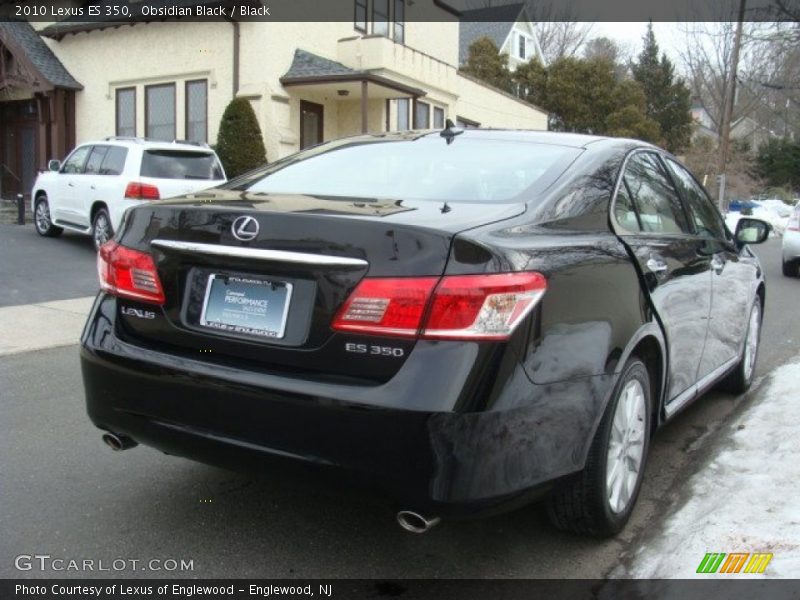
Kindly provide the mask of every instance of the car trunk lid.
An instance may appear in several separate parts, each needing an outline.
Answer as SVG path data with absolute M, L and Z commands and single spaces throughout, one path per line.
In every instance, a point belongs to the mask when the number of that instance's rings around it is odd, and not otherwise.
M 124 336 L 182 353 L 223 361 L 251 362 L 257 368 L 264 368 L 386 380 L 394 374 L 413 347 L 413 340 L 391 340 L 391 350 L 379 356 L 355 356 L 349 348 L 370 347 L 376 340 L 364 335 L 335 333 L 329 328 L 335 313 L 363 277 L 407 277 L 440 276 L 445 269 L 453 236 L 467 229 L 524 213 L 524 204 L 443 203 L 420 201 L 380 201 L 365 199 L 335 199 L 293 195 L 250 194 L 227 190 L 210 190 L 179 199 L 139 206 L 127 215 L 120 238 L 122 245 L 153 254 L 166 299 L 161 311 L 150 311 L 156 318 L 143 318 L 135 311 L 121 311 L 120 318 Z M 237 327 L 235 321 L 249 310 L 255 311 L 260 332 Z M 134 301 L 120 300 L 121 307 L 143 308 Z

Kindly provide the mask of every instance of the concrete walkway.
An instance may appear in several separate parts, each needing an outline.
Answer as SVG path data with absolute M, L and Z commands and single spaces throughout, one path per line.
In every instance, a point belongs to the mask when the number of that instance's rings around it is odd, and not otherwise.
M 77 344 L 88 314 L 94 300 L 94 296 L 14 306 L 0 307 L 0 356 L 69 345 Z

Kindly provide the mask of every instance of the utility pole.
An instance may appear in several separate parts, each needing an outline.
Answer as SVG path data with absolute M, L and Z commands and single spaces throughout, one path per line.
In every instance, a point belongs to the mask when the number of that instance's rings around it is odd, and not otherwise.
M 740 0 L 737 25 L 731 59 L 731 68 L 726 87 L 727 97 L 724 105 L 720 127 L 720 139 L 718 173 L 718 202 L 720 211 L 724 212 L 726 208 L 725 201 L 726 173 L 729 151 L 732 115 L 735 102 L 738 66 L 744 18 L 746 0 Z

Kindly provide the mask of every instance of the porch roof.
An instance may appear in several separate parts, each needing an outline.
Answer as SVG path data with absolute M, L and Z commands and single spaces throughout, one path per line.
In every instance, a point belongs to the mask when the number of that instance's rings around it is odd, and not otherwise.
M 368 82 L 400 93 L 405 96 L 420 97 L 426 95 L 425 91 L 368 71 L 361 71 L 350 68 L 339 62 L 322 57 L 301 49 L 296 49 L 292 63 L 289 69 L 279 80 L 284 87 L 333 84 L 353 82 Z

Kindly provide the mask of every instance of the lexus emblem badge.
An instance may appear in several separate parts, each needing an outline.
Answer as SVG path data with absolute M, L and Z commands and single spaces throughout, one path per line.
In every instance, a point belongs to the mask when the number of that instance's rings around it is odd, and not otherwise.
M 232 232 L 234 237 L 241 241 L 250 241 L 256 238 L 259 232 L 259 225 L 257 220 L 251 216 L 240 216 L 233 221 L 232 228 Z

